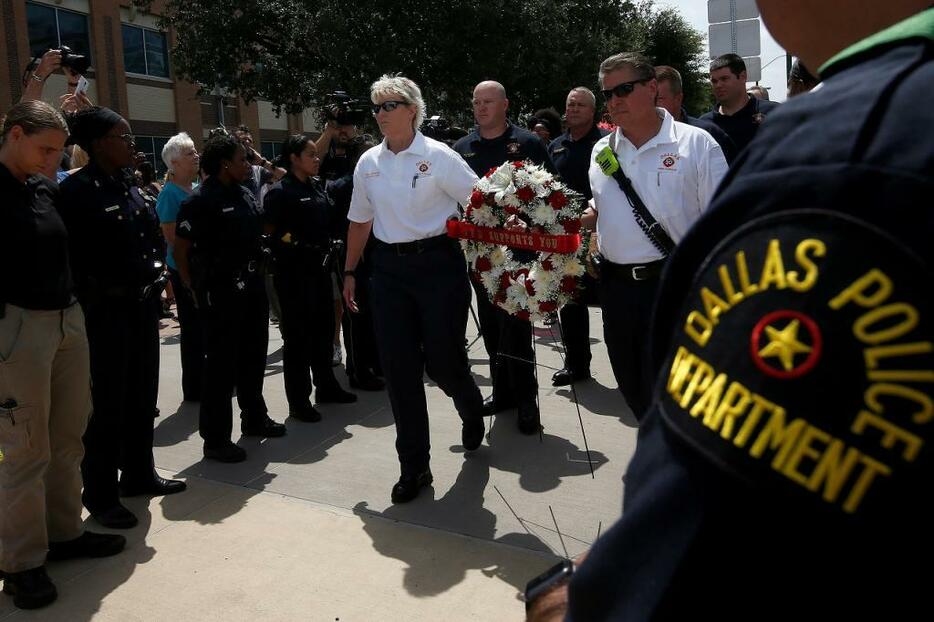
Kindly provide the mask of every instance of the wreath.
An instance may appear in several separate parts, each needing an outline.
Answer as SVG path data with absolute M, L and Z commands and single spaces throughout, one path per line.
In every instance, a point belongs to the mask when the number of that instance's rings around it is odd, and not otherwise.
M 582 286 L 588 242 L 581 239 L 581 216 L 585 206 L 584 197 L 558 181 L 545 169 L 528 161 L 507 162 L 492 169 L 476 183 L 465 210 L 463 221 L 449 221 L 449 236 L 460 238 L 473 278 L 481 284 L 493 303 L 515 317 L 533 322 L 553 314 L 577 295 Z M 515 253 L 516 249 L 536 252 L 532 253 Z M 521 260 L 531 256 L 531 261 Z

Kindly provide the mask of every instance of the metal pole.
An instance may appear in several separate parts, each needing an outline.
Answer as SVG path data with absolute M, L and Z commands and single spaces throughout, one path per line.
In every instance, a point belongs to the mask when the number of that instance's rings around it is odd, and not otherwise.
M 736 20 L 736 0 L 730 0 L 730 14 L 731 36 L 731 49 L 733 53 L 737 53 L 737 43 Z

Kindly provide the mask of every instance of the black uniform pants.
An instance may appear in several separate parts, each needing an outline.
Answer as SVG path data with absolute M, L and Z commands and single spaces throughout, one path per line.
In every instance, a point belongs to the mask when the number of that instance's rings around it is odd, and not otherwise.
M 232 432 L 232 395 L 235 387 L 242 418 L 248 421 L 257 421 L 267 416 L 267 408 L 262 393 L 268 345 L 268 308 L 263 275 L 253 272 L 244 283 L 243 289 L 236 288 L 233 281 L 213 284 L 200 295 L 199 302 L 205 329 L 205 359 L 199 428 L 206 447 L 216 447 L 230 441 Z
M 379 368 L 378 352 L 373 325 L 373 316 L 369 288 L 361 287 L 356 290 L 355 296 L 359 309 L 358 313 L 345 311 L 342 316 L 342 325 L 345 345 L 347 350 L 346 369 L 348 377 L 357 375 L 364 377 L 369 375 Z M 370 264 L 372 260 L 368 256 L 365 261 L 358 263 L 354 273 L 359 284 L 368 282 L 371 272 Z
M 589 373 L 590 364 L 592 357 L 590 345 L 589 322 L 589 305 L 598 304 L 597 281 L 587 274 L 583 279 L 584 288 L 577 299 L 561 308 L 559 312 L 563 342 L 565 347 L 565 368 L 576 374 Z
M 196 306 L 192 293 L 182 282 L 178 272 L 170 269 L 170 277 L 175 295 L 178 318 L 180 329 L 180 345 L 182 376 L 182 388 L 183 398 L 187 401 L 197 401 L 201 400 L 202 377 L 204 362 L 204 341 L 203 328 L 199 310 Z
M 286 266 L 279 262 L 274 278 L 275 290 L 278 295 L 280 307 L 280 327 L 283 339 L 283 364 L 285 390 L 290 409 L 298 409 L 309 404 L 313 378 L 315 387 L 320 391 L 329 391 L 338 387 L 331 365 L 335 321 L 331 276 L 319 267 L 303 266 Z
M 419 473 L 428 467 L 430 454 L 429 426 L 423 375 L 427 367 L 428 374 L 452 400 L 463 422 L 482 416 L 482 396 L 470 373 L 464 344 L 470 299 L 470 290 L 463 253 L 456 241 L 450 240 L 418 253 L 399 255 L 392 246 L 380 245 L 373 251 L 373 273 L 370 281 L 377 342 L 396 426 L 396 446 L 403 476 Z
M 512 316 L 492 303 L 482 285 L 473 282 L 477 300 L 477 310 L 481 333 L 490 363 L 493 400 L 498 408 L 508 408 L 523 404 L 535 405 L 538 386 L 535 376 L 532 327 L 532 323 Z
M 599 294 L 603 315 L 604 337 L 613 372 L 621 392 L 637 419 L 641 421 L 650 403 L 656 373 L 648 365 L 648 341 L 652 307 L 659 283 L 658 278 L 636 281 L 619 273 L 611 273 L 605 270 L 601 272 Z
M 84 438 L 85 454 L 81 467 L 84 484 L 83 503 L 91 511 L 103 511 L 119 503 L 118 484 L 118 469 L 122 471 L 121 479 L 126 482 L 146 482 L 154 477 L 152 450 L 154 421 L 158 392 L 159 364 L 159 301 L 152 299 L 141 302 L 136 295 L 98 297 L 83 306 L 89 343 L 93 410 Z

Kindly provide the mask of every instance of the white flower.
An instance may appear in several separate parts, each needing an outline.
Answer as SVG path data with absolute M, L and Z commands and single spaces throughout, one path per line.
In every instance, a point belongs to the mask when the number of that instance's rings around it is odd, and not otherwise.
M 562 269 L 562 274 L 566 276 L 582 276 L 585 271 L 584 265 L 575 257 L 571 257 L 564 265 Z
M 557 274 L 553 271 L 549 271 L 538 268 L 533 268 L 530 272 L 530 276 L 533 280 L 537 298 L 549 291 L 554 285 L 557 279 Z
M 482 207 L 474 208 L 471 214 L 471 219 L 477 224 L 481 226 L 494 227 L 499 224 L 498 219 L 489 206 L 483 205 Z
M 481 273 L 481 281 L 485 289 L 491 297 L 498 291 L 499 275 L 496 271 L 489 271 L 487 272 Z
M 507 260 L 507 256 L 505 252 L 501 246 L 496 246 L 489 255 L 490 261 L 494 268 L 502 266 Z
M 492 192 L 493 191 L 498 191 L 508 188 L 512 183 L 513 169 L 511 165 L 504 165 L 499 167 L 493 175 L 489 179 Z
M 529 178 L 531 183 L 538 185 L 544 185 L 547 181 L 552 180 L 551 174 L 547 171 L 538 167 L 535 167 L 529 171 Z
M 555 211 L 549 206 L 543 202 L 539 201 L 532 204 L 533 208 L 531 214 L 532 219 L 535 223 L 543 225 L 549 225 L 554 223 L 556 219 Z
M 504 310 L 511 315 L 515 315 L 515 314 L 520 308 L 519 304 L 513 300 L 508 299 L 499 305 L 503 310 Z

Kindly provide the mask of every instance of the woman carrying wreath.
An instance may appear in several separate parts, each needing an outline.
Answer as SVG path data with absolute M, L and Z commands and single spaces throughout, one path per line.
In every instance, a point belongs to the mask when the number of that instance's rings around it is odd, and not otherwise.
M 401 466 L 401 478 L 391 491 L 394 504 L 414 500 L 421 488 L 430 485 L 428 415 L 423 380 L 424 368 L 453 401 L 463 423 L 462 444 L 467 451 L 478 449 L 484 433 L 481 394 L 470 374 L 464 342 L 471 294 L 464 256 L 457 241 L 445 235 L 447 220 L 457 215 L 458 203 L 466 201 L 477 178 L 463 160 L 445 144 L 426 137 L 417 130 L 425 117 L 425 104 L 419 88 L 412 80 L 396 75 L 384 75 L 371 86 L 373 113 L 385 140 L 362 155 L 354 172 L 354 187 L 349 214 L 348 246 L 344 282 L 344 300 L 352 312 L 357 310 L 355 295 L 357 285 L 354 272 L 372 228 L 375 241 L 372 257 L 371 297 L 378 345 L 397 430 L 396 446 Z

